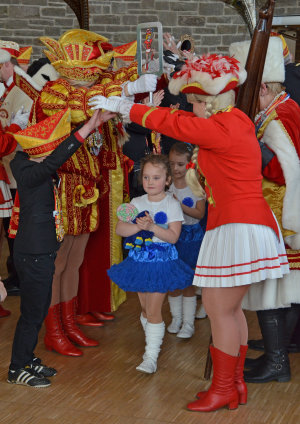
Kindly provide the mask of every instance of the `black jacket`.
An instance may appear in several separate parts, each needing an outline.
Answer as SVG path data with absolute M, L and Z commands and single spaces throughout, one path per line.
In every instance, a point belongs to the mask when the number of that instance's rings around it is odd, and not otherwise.
M 20 208 L 19 223 L 17 233 L 14 244 L 14 251 L 30 254 L 43 254 L 52 252 L 57 250 L 60 244 L 57 240 L 56 236 L 55 221 L 53 214 L 55 209 L 54 192 L 54 181 L 57 177 L 56 170 L 83 144 L 72 134 L 65 140 L 48 156 L 40 163 L 29 160 L 28 154 L 23 152 L 17 152 L 10 164 L 13 174 L 17 182 L 17 186 L 20 202 Z

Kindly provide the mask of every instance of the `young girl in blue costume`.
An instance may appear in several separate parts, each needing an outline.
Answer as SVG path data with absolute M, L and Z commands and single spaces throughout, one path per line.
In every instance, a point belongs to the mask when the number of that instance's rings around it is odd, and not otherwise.
M 129 255 L 124 261 L 117 265 L 113 265 L 108 271 L 110 278 L 123 290 L 137 292 L 140 300 L 142 311 L 140 319 L 145 332 L 146 345 L 142 363 L 137 367 L 138 372 L 153 373 L 157 370 L 157 360 L 165 331 L 165 325 L 162 318 L 162 305 L 167 292 L 177 289 L 183 289 L 190 285 L 193 274 L 192 269 L 179 258 L 175 245 L 179 237 L 184 219 L 180 203 L 170 195 L 166 194 L 165 189 L 169 186 L 171 178 L 169 162 L 167 157 L 162 155 L 147 155 L 141 162 L 141 169 L 142 183 L 146 194 L 136 198 L 132 199 L 131 203 L 137 208 L 138 212 L 147 211 L 146 216 L 136 219 L 136 224 L 119 221 L 116 227 L 116 234 L 125 237 L 129 237 L 143 230 L 153 232 L 152 243 L 138 250 L 134 249 L 129 250 Z
M 194 270 L 196 266 L 199 252 L 204 233 L 199 221 L 205 215 L 205 193 L 200 184 L 198 192 L 195 195 L 188 186 L 185 180 L 187 169 L 192 156 L 192 151 L 186 143 L 178 142 L 172 145 L 169 154 L 169 160 L 171 168 L 172 182 L 169 191 L 175 199 L 179 200 L 184 216 L 184 220 L 181 233 L 176 245 L 179 257 Z M 186 339 L 191 337 L 194 333 L 194 323 L 197 304 L 197 298 L 195 294 L 195 286 L 192 285 L 192 278 L 189 286 L 182 290 L 176 290 L 170 293 L 168 297 L 172 319 L 171 323 L 167 329 L 169 333 L 177 333 L 177 337 Z

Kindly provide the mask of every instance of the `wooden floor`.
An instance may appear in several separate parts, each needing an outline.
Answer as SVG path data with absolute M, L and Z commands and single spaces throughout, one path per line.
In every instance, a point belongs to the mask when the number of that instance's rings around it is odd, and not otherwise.
M 186 410 L 186 404 L 193 399 L 198 390 L 207 388 L 210 383 L 203 380 L 203 376 L 209 333 L 209 323 L 207 319 L 196 321 L 196 334 L 189 341 L 177 339 L 174 335 L 166 334 L 156 374 L 148 375 L 137 372 L 135 368 L 141 361 L 144 348 L 144 335 L 138 320 L 139 310 L 136 294 L 130 294 L 127 301 L 117 310 L 115 321 L 106 324 L 101 328 L 85 328 L 86 333 L 100 342 L 99 348 L 85 348 L 82 358 L 72 358 L 46 351 L 43 343 L 44 327 L 41 332 L 36 354 L 42 358 L 43 362 L 58 369 L 58 375 L 51 379 L 52 384 L 49 388 L 40 389 L 11 385 L 6 382 L 13 334 L 18 316 L 19 297 L 8 297 L 4 305 L 13 312 L 9 318 L 0 319 L 0 424 L 170 424 L 219 424 L 223 423 L 252 424 L 300 424 L 300 354 L 290 354 L 293 377 L 291 383 L 270 383 L 262 385 L 249 384 L 249 403 L 232 412 L 225 409 L 210 413 L 194 413 Z M 250 337 L 258 337 L 259 333 L 255 313 L 248 313 L 247 317 L 250 325 Z M 171 322 L 167 302 L 164 303 L 164 318 L 166 323 Z M 251 351 L 248 356 L 256 356 L 257 352 Z

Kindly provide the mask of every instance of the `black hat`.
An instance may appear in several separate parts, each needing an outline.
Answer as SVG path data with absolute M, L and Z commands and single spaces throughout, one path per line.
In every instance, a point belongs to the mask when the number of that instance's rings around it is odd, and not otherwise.
M 291 98 L 295 101 L 300 105 L 300 63 L 290 63 L 285 66 L 285 79 L 284 83 L 283 83 L 286 88 L 286 91 L 290 94 Z

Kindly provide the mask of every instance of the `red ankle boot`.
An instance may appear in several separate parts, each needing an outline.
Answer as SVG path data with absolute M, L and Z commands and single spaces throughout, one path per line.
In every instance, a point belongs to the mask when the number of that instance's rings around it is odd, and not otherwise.
M 246 404 L 247 402 L 247 392 L 248 394 L 247 386 L 244 380 L 244 365 L 248 348 L 248 346 L 246 345 L 241 345 L 237 364 L 235 372 L 235 385 L 239 395 L 239 404 Z
M 91 313 L 97 320 L 102 321 L 110 321 L 115 319 L 115 316 L 111 314 L 99 312 L 91 312 Z
M 94 347 L 99 345 L 98 341 L 88 338 L 84 334 L 77 325 L 76 322 L 77 298 L 75 297 L 67 302 L 61 302 L 62 308 L 62 319 L 63 327 L 64 331 L 69 339 L 80 346 L 85 347 Z
M 206 412 L 213 411 L 228 405 L 228 409 L 236 409 L 238 406 L 238 393 L 235 384 L 235 371 L 239 357 L 232 356 L 227 354 L 212 346 L 210 348 L 213 364 L 213 377 L 211 386 L 204 396 L 202 398 L 187 405 L 187 408 L 192 411 Z
M 73 345 L 63 331 L 62 326 L 61 319 L 60 304 L 57 304 L 49 308 L 47 317 L 45 319 L 46 332 L 44 340 L 45 345 L 46 349 L 51 351 L 53 350 L 63 355 L 72 356 L 77 357 L 83 355 L 82 351 Z
M 2 318 L 10 315 L 11 313 L 10 311 L 5 309 L 0 305 L 0 318 Z
M 104 326 L 104 323 L 101 322 L 97 319 L 90 313 L 84 313 L 86 314 L 81 314 L 76 316 L 76 320 L 77 324 L 87 326 L 96 327 L 100 327 Z
M 244 370 L 244 366 L 246 355 L 248 349 L 248 345 L 241 345 L 237 365 L 235 372 L 235 385 L 238 392 L 239 398 L 239 404 L 243 405 L 247 403 L 247 393 L 248 393 L 246 384 L 243 377 Z M 206 395 L 207 391 L 201 391 L 197 393 L 196 398 L 201 399 Z

